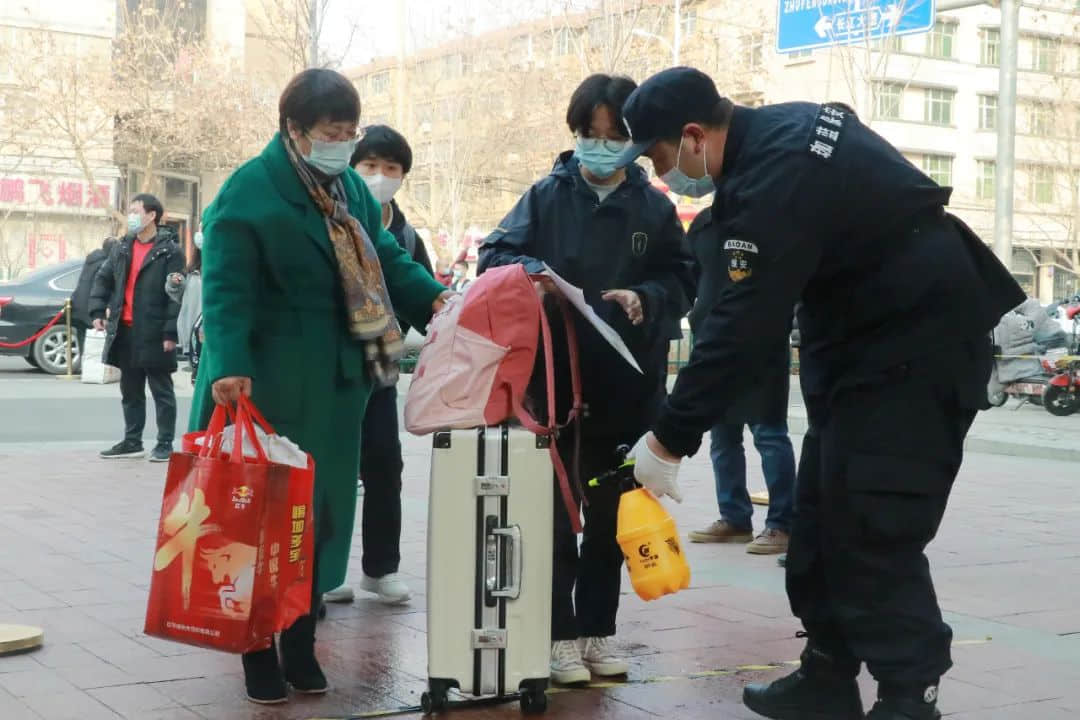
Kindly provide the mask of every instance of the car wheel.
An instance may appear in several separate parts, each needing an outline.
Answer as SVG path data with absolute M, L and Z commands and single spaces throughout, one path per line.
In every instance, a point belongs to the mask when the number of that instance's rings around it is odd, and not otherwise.
M 67 327 L 56 326 L 47 332 L 34 343 L 32 356 L 36 364 L 41 370 L 54 375 L 59 375 L 67 373 Z M 76 335 L 72 340 L 72 373 L 77 374 L 81 367 L 81 356 Z

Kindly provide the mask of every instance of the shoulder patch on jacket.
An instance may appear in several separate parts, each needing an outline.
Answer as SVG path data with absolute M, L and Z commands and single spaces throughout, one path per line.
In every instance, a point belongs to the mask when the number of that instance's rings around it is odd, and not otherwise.
M 729 278 L 736 283 L 740 282 L 752 276 L 754 264 L 759 253 L 758 246 L 752 242 L 732 238 L 725 241 L 723 247 L 726 260 Z
M 835 104 L 827 103 L 820 106 L 816 119 L 811 128 L 808 140 L 808 151 L 822 161 L 830 161 L 842 136 L 847 118 L 851 114 Z

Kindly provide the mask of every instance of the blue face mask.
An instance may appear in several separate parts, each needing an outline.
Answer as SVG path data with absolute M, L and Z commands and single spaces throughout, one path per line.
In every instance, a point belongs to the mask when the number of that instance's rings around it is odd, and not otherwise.
M 696 198 L 704 197 L 715 191 L 715 184 L 708 171 L 707 162 L 707 155 L 704 159 L 704 175 L 700 178 L 689 178 L 679 167 L 683 142 L 681 138 L 677 157 L 676 166 L 668 172 L 661 176 L 661 180 L 666 184 L 672 192 L 678 195 Z
M 616 162 L 619 155 L 625 147 L 626 142 L 599 138 L 584 138 L 578 137 L 574 154 L 585 168 L 593 175 L 602 180 L 611 177 L 619 169 Z
M 310 154 L 304 156 L 304 160 L 311 166 L 332 177 L 342 174 L 348 167 L 358 141 L 356 139 L 333 142 L 311 139 L 312 148 Z

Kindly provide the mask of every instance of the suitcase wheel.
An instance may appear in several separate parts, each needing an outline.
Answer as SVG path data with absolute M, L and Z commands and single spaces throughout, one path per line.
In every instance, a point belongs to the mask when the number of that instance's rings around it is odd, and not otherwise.
M 548 703 L 546 694 L 544 688 L 541 687 L 523 688 L 520 697 L 520 707 L 523 714 L 530 715 L 536 715 L 546 713 Z
M 424 692 L 421 697 L 421 708 L 424 715 L 429 715 L 445 711 L 447 706 L 447 694 L 444 692 L 440 693 Z

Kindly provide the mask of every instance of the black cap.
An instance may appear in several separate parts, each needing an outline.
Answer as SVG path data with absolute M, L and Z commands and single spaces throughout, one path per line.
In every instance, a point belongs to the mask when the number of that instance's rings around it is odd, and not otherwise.
M 646 80 L 624 101 L 622 119 L 632 143 L 618 157 L 619 166 L 628 165 L 649 149 L 659 140 L 681 135 L 683 127 L 688 123 L 704 121 L 711 116 L 721 99 L 712 78 L 696 69 L 688 67 L 675 67 L 659 72 Z

